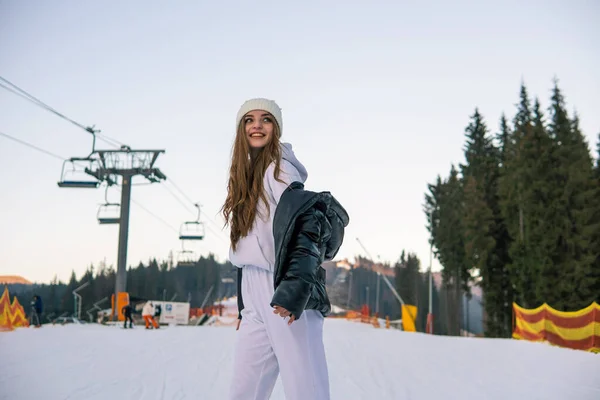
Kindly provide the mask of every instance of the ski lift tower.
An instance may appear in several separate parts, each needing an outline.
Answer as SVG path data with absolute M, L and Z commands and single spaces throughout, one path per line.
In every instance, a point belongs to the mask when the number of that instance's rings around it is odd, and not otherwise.
M 95 180 L 65 179 L 65 170 L 63 166 L 63 176 L 57 186 L 65 188 L 97 188 L 101 182 L 106 181 L 108 185 L 118 184 L 118 178 L 121 177 L 121 194 L 119 226 L 118 258 L 114 297 L 113 320 L 118 311 L 118 293 L 126 292 L 127 284 L 126 279 L 128 234 L 132 179 L 137 176 L 143 177 L 152 183 L 157 183 L 167 178 L 159 169 L 154 167 L 155 162 L 160 154 L 166 150 L 134 150 L 124 144 L 120 149 L 112 150 L 95 150 L 95 131 L 94 134 L 94 144 L 90 155 L 82 159 L 75 158 L 71 161 L 83 161 L 88 164 L 81 172 L 94 178 Z

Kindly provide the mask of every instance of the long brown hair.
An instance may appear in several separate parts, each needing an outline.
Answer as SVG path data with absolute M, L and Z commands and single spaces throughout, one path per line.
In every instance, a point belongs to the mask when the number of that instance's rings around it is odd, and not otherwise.
M 267 169 L 273 161 L 275 165 L 274 176 L 279 182 L 281 156 L 280 139 L 280 131 L 277 123 L 272 124 L 274 129 L 271 139 L 265 147 L 259 150 L 255 157 L 250 157 L 250 148 L 244 126 L 243 118 L 238 127 L 232 154 L 232 160 L 230 170 L 227 196 L 222 211 L 225 221 L 225 225 L 230 225 L 230 240 L 232 248 L 235 252 L 238 241 L 249 233 L 256 218 L 259 200 L 262 200 L 266 207 L 267 213 L 270 213 L 268 202 L 263 188 L 263 178 Z

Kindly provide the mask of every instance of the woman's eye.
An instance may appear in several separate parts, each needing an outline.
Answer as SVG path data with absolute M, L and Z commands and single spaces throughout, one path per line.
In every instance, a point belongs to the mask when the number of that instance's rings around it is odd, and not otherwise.
M 252 122 L 252 118 L 246 118 L 245 121 L 245 123 L 249 123 Z
M 266 116 L 263 120 L 263 122 L 267 122 L 270 123 L 272 122 L 271 118 L 267 117 Z

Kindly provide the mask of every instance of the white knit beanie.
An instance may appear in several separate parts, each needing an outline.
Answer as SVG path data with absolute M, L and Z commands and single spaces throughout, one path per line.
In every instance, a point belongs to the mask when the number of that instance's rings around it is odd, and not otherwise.
M 280 135 L 282 134 L 282 113 L 280 108 L 275 101 L 263 98 L 255 98 L 246 101 L 241 107 L 237 113 L 236 124 L 236 130 L 245 114 L 251 111 L 256 110 L 263 110 L 268 112 L 273 115 L 278 125 L 279 129 Z

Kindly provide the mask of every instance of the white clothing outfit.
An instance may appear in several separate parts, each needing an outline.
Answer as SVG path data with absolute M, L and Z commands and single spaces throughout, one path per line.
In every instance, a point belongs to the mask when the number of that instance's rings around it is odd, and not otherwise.
M 291 145 L 287 143 L 281 143 L 282 159 L 280 163 L 281 172 L 278 178 L 285 183 L 275 180 L 274 175 L 275 168 L 273 163 L 267 168 L 263 182 L 265 193 L 269 207 L 267 216 L 267 210 L 263 202 L 259 200 L 258 212 L 251 230 L 247 235 L 239 240 L 235 252 L 230 248 L 229 257 L 231 263 L 240 268 L 246 265 L 251 265 L 263 268 L 273 272 L 275 260 L 275 255 L 273 231 L 273 219 L 277 205 L 282 194 L 293 181 L 305 182 L 308 175 L 306 169 L 295 156 Z
M 258 213 L 252 228 L 248 235 L 240 239 L 235 252 L 230 250 L 230 260 L 233 265 L 243 269 L 241 287 L 244 306 L 240 328 L 236 335 L 232 385 L 231 383 L 229 400 L 265 400 L 269 398 L 280 372 L 287 400 L 330 400 L 328 370 L 323 341 L 323 316 L 317 310 L 305 310 L 300 319 L 288 326 L 289 318 L 285 319 L 275 313 L 270 305 L 274 292 L 274 273 L 275 255 L 273 229 L 273 219 L 280 197 L 290 184 L 295 181 L 305 182 L 308 174 L 305 168 L 296 158 L 290 144 L 282 143 L 281 173 L 279 177 L 284 183 L 278 182 L 274 177 L 274 163 L 268 167 L 263 182 L 269 206 L 268 217 L 263 203 L 259 202 Z
M 154 307 L 150 302 L 146 302 L 142 310 L 142 316 L 153 316 L 154 314 Z
M 324 318 L 317 310 L 305 310 L 301 318 L 288 326 L 289 318 L 284 319 L 275 313 L 269 304 L 274 293 L 273 282 L 273 273 L 262 268 L 249 266 L 243 268 L 242 291 L 244 306 L 240 328 L 236 335 L 233 376 L 229 400 L 265 400 L 269 399 L 279 374 L 281 374 L 286 400 L 330 400 L 330 395 L 328 370 L 323 342 L 323 324 Z

